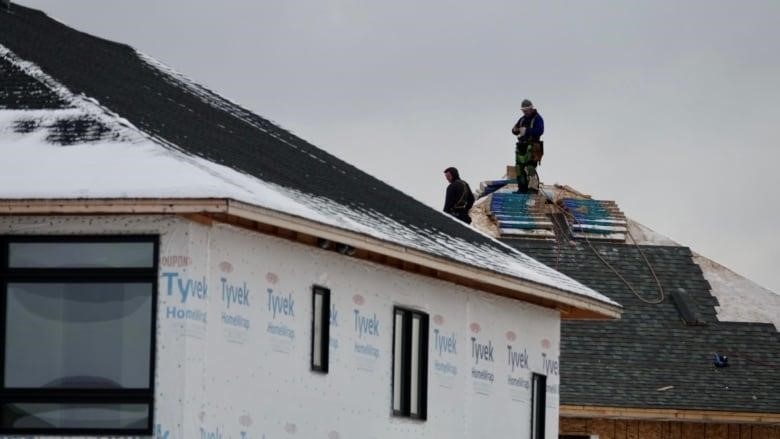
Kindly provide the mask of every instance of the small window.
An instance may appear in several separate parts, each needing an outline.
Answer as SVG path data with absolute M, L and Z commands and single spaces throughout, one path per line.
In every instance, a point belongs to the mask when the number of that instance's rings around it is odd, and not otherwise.
M 532 402 L 531 439 L 544 439 L 545 435 L 546 403 L 546 376 L 534 373 L 532 377 Z
M 422 312 L 396 307 L 394 311 L 393 356 L 393 415 L 403 416 L 425 420 L 427 415 L 428 336 L 428 315 Z
M 316 286 L 312 287 L 313 297 L 312 333 L 311 356 L 311 369 L 318 372 L 327 373 L 329 360 L 329 344 L 330 338 L 329 334 L 330 316 L 330 290 L 323 287 Z
M 154 391 L 154 336 L 157 289 L 158 238 L 149 236 L 95 237 L 74 236 L 0 237 L 0 340 L 3 344 L 0 357 L 0 434 L 67 435 L 151 435 Z

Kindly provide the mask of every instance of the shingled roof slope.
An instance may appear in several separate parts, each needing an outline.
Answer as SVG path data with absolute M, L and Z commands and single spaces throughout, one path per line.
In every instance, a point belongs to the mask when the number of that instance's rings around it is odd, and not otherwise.
M 12 14 L 0 11 L 0 53 L 4 78 L 13 78 L 16 85 L 0 97 L 1 115 L 4 154 L 11 159 L 0 163 L 0 198 L 169 198 L 178 196 L 228 198 L 326 224 L 492 272 L 552 288 L 617 312 L 618 305 L 600 294 L 433 209 L 253 113 L 196 84 L 128 46 L 78 32 L 36 10 L 15 5 Z M 80 160 L 88 161 L 89 166 L 79 170 Z M 38 163 L 35 157 L 47 157 L 46 163 Z M 21 186 L 18 181 L 35 182 Z M 42 142 L 42 131 L 49 133 Z
M 506 239 L 505 242 L 620 302 L 625 307 L 621 320 L 598 322 L 564 321 L 561 328 L 561 405 L 569 405 L 730 411 L 734 412 L 779 413 L 780 402 L 780 335 L 771 324 L 722 322 L 717 320 L 715 308 L 718 304 L 689 248 L 677 246 L 641 246 L 667 295 L 675 291 L 685 294 L 705 325 L 687 326 L 668 297 L 660 305 L 642 302 L 594 253 L 594 249 L 611 265 L 645 298 L 651 301 L 659 295 L 655 280 L 637 247 L 625 244 L 551 241 L 527 239 Z M 715 352 L 729 356 L 730 367 L 717 369 L 712 362 Z

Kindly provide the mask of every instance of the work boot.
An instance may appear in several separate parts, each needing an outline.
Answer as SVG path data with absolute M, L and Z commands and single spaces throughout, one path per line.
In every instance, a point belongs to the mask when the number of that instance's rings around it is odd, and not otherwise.
M 517 180 L 518 190 L 514 193 L 522 194 L 524 194 L 528 193 L 528 187 L 527 182 L 525 182 L 523 178 L 518 178 Z
M 535 194 L 539 193 L 539 178 L 537 173 L 535 167 L 531 166 L 526 167 L 526 171 L 528 182 L 528 193 L 532 193 Z

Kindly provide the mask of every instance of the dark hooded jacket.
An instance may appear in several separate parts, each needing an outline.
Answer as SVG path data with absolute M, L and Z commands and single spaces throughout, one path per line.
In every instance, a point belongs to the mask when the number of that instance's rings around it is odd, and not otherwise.
M 474 196 L 468 184 L 464 181 L 460 179 L 458 171 L 453 168 L 449 168 L 448 171 L 452 177 L 452 180 L 448 186 L 446 192 L 446 196 L 443 211 L 454 216 L 459 219 L 467 223 L 471 223 L 471 219 L 468 213 L 475 201 Z

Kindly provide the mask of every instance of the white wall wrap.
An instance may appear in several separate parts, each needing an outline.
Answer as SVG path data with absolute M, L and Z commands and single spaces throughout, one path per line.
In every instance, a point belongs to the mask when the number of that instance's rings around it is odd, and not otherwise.
M 530 429 L 531 371 L 547 375 L 547 438 L 556 438 L 558 421 L 559 315 L 554 311 L 351 258 L 335 253 L 222 225 L 206 226 L 169 217 L 145 216 L 128 218 L 112 217 L 0 218 L 0 233 L 159 233 L 161 237 L 157 339 L 155 439 L 266 439 L 289 438 L 314 439 L 527 437 Z M 428 419 L 425 423 L 391 416 L 393 305 L 416 308 L 430 314 Z M 330 288 L 332 305 L 330 372 L 326 375 L 310 371 L 311 286 L 315 284 Z M 379 323 L 376 331 L 367 331 L 368 319 Z

